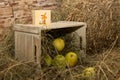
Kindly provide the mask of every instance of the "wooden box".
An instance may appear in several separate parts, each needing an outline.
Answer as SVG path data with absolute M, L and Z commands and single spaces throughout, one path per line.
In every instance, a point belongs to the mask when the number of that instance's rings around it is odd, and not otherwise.
M 46 27 L 47 26 L 38 26 L 26 24 L 16 24 L 14 25 L 15 37 L 15 55 L 16 59 L 20 60 L 21 61 L 34 61 L 40 64 L 41 60 L 41 34 L 42 34 L 41 31 L 44 30 L 55 30 L 60 31 L 58 30 L 62 31 L 66 32 L 66 33 L 70 31 L 71 32 L 75 32 L 73 31 L 77 32 L 80 37 L 81 37 L 82 41 L 82 48 L 84 51 L 85 53 L 86 51 L 86 26 L 87 28 L 86 23 L 82 22 L 65 21 L 59 21 L 57 22 L 51 23 L 50 25 Z

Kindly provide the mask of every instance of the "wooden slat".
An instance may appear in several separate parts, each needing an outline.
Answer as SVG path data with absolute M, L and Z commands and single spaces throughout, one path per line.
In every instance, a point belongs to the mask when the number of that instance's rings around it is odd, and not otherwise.
M 68 21 L 61 21 L 53 23 L 49 26 L 47 27 L 44 27 L 43 31 L 45 28 L 45 30 L 48 29 L 53 29 L 66 28 L 79 27 L 81 26 L 82 27 L 86 24 L 82 22 L 78 22 Z
M 49 30 L 54 29 L 67 28 L 78 27 L 82 27 L 86 24 L 82 22 L 78 22 L 66 21 L 58 21 L 60 22 L 55 22 L 50 24 L 50 25 L 46 27 L 47 26 L 37 26 L 30 24 L 17 24 L 14 26 L 14 30 L 18 31 L 31 33 L 35 34 L 39 34 L 40 32 L 40 30 Z
M 16 58 L 19 60 L 25 60 L 25 35 L 19 32 L 15 32 L 15 46 Z
M 33 52 L 34 54 L 33 47 L 34 49 L 33 44 L 33 35 L 31 35 L 27 33 L 25 33 L 26 37 L 25 38 L 25 52 L 26 60 L 29 61 L 34 61 L 34 55 Z
M 29 25 L 21 24 L 17 24 L 13 26 L 15 27 L 13 29 L 16 31 L 29 33 L 34 34 L 38 34 L 40 31 L 41 30 L 40 27 L 36 27 L 33 25 Z
M 39 36 L 37 35 L 27 33 L 19 32 L 15 32 L 15 47 L 16 57 L 18 60 L 25 61 L 34 61 L 35 57 L 35 53 L 34 49 L 36 45 L 36 51 L 37 49 L 36 53 L 37 59 L 36 57 L 36 62 L 38 62 L 39 64 L 40 60 L 39 57 L 40 59 L 40 53 L 41 55 L 40 50 L 41 47 L 39 46 L 41 46 Z
M 19 33 L 20 35 L 20 40 L 19 38 L 20 42 L 20 45 L 19 45 L 21 52 L 20 50 L 21 54 L 22 55 L 18 55 L 21 56 L 20 58 L 22 59 L 20 60 L 26 60 L 25 51 L 25 46 L 26 48 L 25 43 L 25 34 L 21 33 Z
M 79 36 L 80 37 L 82 38 L 81 45 L 82 43 L 82 50 L 83 48 L 86 54 L 86 29 L 87 25 L 84 25 L 84 27 L 80 28 L 75 31 Z
M 37 53 L 34 53 L 36 58 L 35 62 L 36 61 L 39 65 L 41 61 L 41 41 L 39 36 L 34 36 L 33 40 L 34 40 L 33 44 L 34 42 L 34 46 L 36 46 L 36 51 L 33 51 Z

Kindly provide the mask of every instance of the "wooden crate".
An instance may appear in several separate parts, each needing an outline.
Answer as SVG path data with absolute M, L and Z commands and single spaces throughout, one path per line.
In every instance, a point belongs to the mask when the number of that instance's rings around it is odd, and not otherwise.
M 77 34 L 81 37 L 82 41 L 82 48 L 86 54 L 86 26 L 87 28 L 86 23 L 82 22 L 78 22 L 66 21 L 60 21 L 58 22 L 51 23 L 51 25 L 46 27 L 44 26 L 38 26 L 26 24 L 16 24 L 14 25 L 15 37 L 15 55 L 16 59 L 20 60 L 21 61 L 35 61 L 40 64 L 41 60 L 41 31 L 44 30 L 54 30 L 68 32 L 75 32 L 73 31 L 77 32 Z

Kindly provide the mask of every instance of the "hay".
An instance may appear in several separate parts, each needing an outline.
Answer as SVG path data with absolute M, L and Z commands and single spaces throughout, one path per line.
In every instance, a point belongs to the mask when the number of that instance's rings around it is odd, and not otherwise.
M 12 56 L 12 59 L 10 55 L 8 55 L 10 51 L 7 51 L 11 48 L 6 46 L 4 50 L 3 48 L 2 51 L 0 46 L 0 50 L 3 52 L 0 52 L 4 54 L 0 54 L 0 80 L 19 80 L 52 80 L 82 80 L 81 73 L 83 69 L 90 66 L 95 67 L 96 71 L 95 80 L 117 80 L 119 78 L 120 56 L 120 49 L 114 49 L 114 47 L 118 39 L 117 37 L 116 39 L 113 43 L 111 48 L 109 50 L 105 51 L 103 51 L 103 53 L 90 56 L 91 55 L 87 55 L 86 62 L 81 64 L 79 64 L 76 66 L 71 68 L 67 68 L 64 70 L 59 70 L 53 66 L 47 67 L 43 61 L 42 65 L 42 70 L 40 69 L 38 65 L 33 62 L 24 62 L 16 61 Z M 47 38 L 48 42 L 43 42 L 47 44 L 45 45 L 44 43 L 44 46 L 45 50 L 44 51 L 43 49 L 44 53 L 47 48 L 45 48 L 46 47 L 48 47 L 48 43 L 50 43 L 49 41 L 55 39 L 52 36 L 48 35 L 47 35 L 42 38 L 42 39 L 46 41 Z M 70 40 L 69 39 L 71 35 L 69 34 L 67 35 L 66 36 L 66 40 Z M 5 40 L 9 41 L 7 40 L 12 41 L 11 37 L 7 37 L 10 38 Z M 52 52 L 52 54 L 50 54 L 51 55 L 55 53 L 56 56 L 56 52 Z M 71 39 L 76 37 L 74 37 L 72 35 Z M 49 49 L 47 52 L 49 55 Z M 13 34 L 12 37 L 13 39 Z M 50 36 L 50 40 L 49 38 Z M 51 45 L 53 44 L 49 44 Z M 51 48 L 50 46 L 49 48 Z M 43 60 L 43 58 L 41 59 Z
M 71 68 L 67 68 L 64 70 L 59 70 L 52 66 L 48 67 L 49 66 L 44 65 L 44 61 L 42 64 L 42 70 L 33 62 L 24 62 L 16 61 L 14 58 L 14 35 L 13 31 L 10 31 L 9 35 L 6 36 L 4 41 L 0 43 L 0 80 L 82 80 L 81 74 L 82 70 L 86 68 L 87 67 L 95 67 L 96 72 L 95 79 L 96 80 L 119 80 L 120 78 L 120 68 L 119 70 L 120 64 L 120 49 L 118 46 L 117 50 L 115 47 L 120 45 L 120 34 L 119 30 L 120 30 L 118 18 L 119 18 L 117 11 L 118 9 L 116 8 L 117 4 L 117 0 L 78 0 L 62 0 L 63 2 L 60 9 L 54 11 L 52 16 L 53 21 L 63 20 L 78 21 L 82 21 L 87 22 L 88 26 L 87 35 L 88 53 L 96 53 L 93 55 L 87 55 L 87 58 L 86 58 L 84 63 L 79 64 L 76 66 Z M 51 43 L 53 39 L 55 38 L 50 35 L 44 35 L 46 36 L 42 38 L 44 47 L 42 47 L 43 49 L 43 53 L 47 53 L 50 54 L 53 58 L 56 54 L 56 52 L 53 48 L 52 53 L 48 51 L 51 51 L 47 45 L 52 46 L 52 44 L 48 44 L 50 40 Z M 68 34 L 65 39 L 62 35 L 62 39 L 63 38 L 67 41 L 71 40 L 73 37 L 70 39 L 70 37 Z M 48 40 L 47 42 L 43 41 L 47 39 Z M 66 54 L 67 49 L 64 51 Z M 99 50 L 101 53 L 98 54 Z M 76 51 L 78 51 L 78 50 L 74 50 Z M 54 47 L 49 47 L 52 48 Z M 48 49 L 47 51 L 45 50 Z
M 64 0 L 62 6 L 61 4 L 61 8 L 58 10 L 53 11 L 53 21 L 63 20 L 72 21 L 79 21 L 86 22 L 88 26 L 87 33 L 87 51 L 93 53 L 99 52 L 110 47 L 112 42 L 117 38 L 115 37 L 119 37 L 118 41 L 116 46 L 120 46 L 120 28 L 120 24 L 119 19 L 120 19 L 119 15 L 119 11 L 120 7 L 119 8 L 120 2 L 117 0 L 81 0 L 77 1 L 69 0 Z
M 35 80 L 33 79 L 40 80 L 82 80 L 81 74 L 82 70 L 89 66 L 91 66 L 95 67 L 96 71 L 96 73 L 95 80 L 116 80 L 118 79 L 120 75 L 119 76 L 120 58 L 120 50 L 118 49 L 111 49 L 107 51 L 98 55 L 95 55 L 91 56 L 87 55 L 87 62 L 81 65 L 78 65 L 72 68 L 67 68 L 64 70 L 59 70 L 52 66 L 50 67 L 45 67 L 40 70 L 38 66 L 32 62 L 19 62 L 6 55 L 0 55 L 0 80 L 18 80 Z
M 0 41 L 0 54 L 3 53 L 5 54 L 10 53 L 8 55 L 14 56 L 14 33 L 12 29 L 12 25 L 9 29 L 8 27 L 8 31 L 5 35 L 4 33 L 4 40 Z
M 19 62 L 7 55 L 0 55 L 1 56 L 0 59 L 0 65 L 1 63 L 0 68 L 0 80 L 17 80 L 15 79 L 20 80 L 27 80 L 32 79 L 37 75 L 37 71 L 38 69 L 36 65 L 32 62 Z

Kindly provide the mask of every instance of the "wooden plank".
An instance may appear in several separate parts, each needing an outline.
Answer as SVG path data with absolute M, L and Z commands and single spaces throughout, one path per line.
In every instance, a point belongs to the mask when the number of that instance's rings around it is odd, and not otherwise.
M 35 60 L 39 65 L 41 61 L 41 43 L 40 36 L 34 36 L 33 41 L 34 39 L 34 47 L 36 46 L 36 48 L 34 48 L 34 51 L 35 53 L 34 54 L 36 58 L 35 59 Z
M 58 21 L 60 22 L 55 22 L 50 24 L 50 26 L 45 27 L 47 26 L 37 26 L 30 24 L 17 24 L 14 26 L 14 30 L 18 31 L 31 33 L 35 34 L 39 34 L 40 32 L 40 30 L 49 30 L 54 29 L 67 28 L 78 27 L 82 27 L 86 24 L 82 22 L 78 22 L 66 21 Z
M 25 46 L 25 52 L 26 60 L 29 61 L 34 61 L 34 52 L 33 48 L 34 50 L 33 43 L 33 35 L 31 35 L 27 33 L 25 33 L 26 37 L 25 38 L 25 44 L 26 48 Z
M 25 34 L 23 33 L 19 33 L 20 39 L 19 38 L 20 42 L 20 45 L 19 46 L 21 51 L 19 52 L 21 52 L 19 56 L 20 56 L 20 59 L 24 61 L 25 60 L 26 61 L 27 56 L 25 56 L 25 46 L 26 48 L 25 43 Z
M 53 23 L 49 26 L 48 27 L 44 27 L 43 31 L 44 30 L 48 30 L 46 29 L 50 30 L 48 29 L 54 29 L 67 28 L 78 27 L 82 27 L 86 24 L 84 22 L 80 22 L 68 21 L 59 21 L 55 23 Z
M 16 32 L 15 30 L 15 55 L 16 59 L 20 60 L 21 61 L 35 61 L 35 56 L 36 58 L 36 62 L 40 64 L 40 60 L 41 52 L 40 53 L 41 49 L 40 51 L 41 47 L 41 44 L 39 35 L 29 34 L 30 33 Z M 36 50 L 35 52 L 35 48 L 36 46 Z
M 17 24 L 13 26 L 15 27 L 13 29 L 16 31 L 29 33 L 34 34 L 39 34 L 40 30 L 41 30 L 40 27 L 37 27 L 33 25 L 29 25 L 21 24 Z
M 19 39 L 20 41 L 20 36 L 17 36 L 20 34 L 17 32 L 15 32 L 15 57 L 18 61 L 19 59 L 19 54 L 21 53 L 20 51 L 19 44 L 20 46 L 20 42 Z
M 82 39 L 81 44 L 82 42 L 82 48 L 85 52 L 86 54 L 86 31 L 87 25 L 86 24 L 81 28 L 78 29 L 74 32 L 78 32 L 77 33 Z
M 25 57 L 26 59 L 24 52 L 25 54 L 25 35 L 24 34 L 19 32 L 15 32 L 15 48 L 16 56 L 15 54 L 16 59 L 23 61 L 25 60 Z

